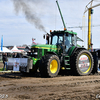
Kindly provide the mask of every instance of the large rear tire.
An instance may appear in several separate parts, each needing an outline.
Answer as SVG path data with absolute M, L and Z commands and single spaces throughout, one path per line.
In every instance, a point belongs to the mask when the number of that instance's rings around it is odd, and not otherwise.
M 44 55 L 46 56 L 42 57 L 39 69 L 42 77 L 54 77 L 58 75 L 60 68 L 60 63 L 59 58 L 55 55 L 47 54 L 49 55 Z
M 77 75 L 84 75 L 82 76 L 87 75 L 88 75 L 92 72 L 94 63 L 93 58 L 90 52 L 86 50 L 83 50 L 79 51 L 75 54 L 74 55 L 72 59 L 71 58 L 72 62 L 71 60 L 72 65 L 71 63 L 72 67 L 71 65 L 72 71 L 73 73 Z

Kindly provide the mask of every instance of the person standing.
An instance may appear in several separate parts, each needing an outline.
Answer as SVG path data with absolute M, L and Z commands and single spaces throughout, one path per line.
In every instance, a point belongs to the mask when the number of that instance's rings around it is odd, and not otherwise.
M 17 58 L 17 53 L 14 53 L 13 56 L 13 58 Z
M 4 69 L 5 72 L 5 65 L 6 67 L 6 72 L 7 70 L 7 66 L 8 68 L 7 63 L 8 59 L 7 58 L 7 53 L 4 53 L 3 56 L 2 61 L 3 59 Z

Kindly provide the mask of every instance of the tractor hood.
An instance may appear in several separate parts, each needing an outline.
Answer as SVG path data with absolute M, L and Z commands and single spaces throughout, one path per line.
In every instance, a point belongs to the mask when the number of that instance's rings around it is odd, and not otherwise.
M 51 52 L 54 53 L 59 54 L 61 52 L 61 48 L 59 46 L 58 49 L 56 45 L 50 45 L 44 44 L 46 45 L 35 45 L 31 46 L 32 51 L 33 51 L 37 52 L 38 50 L 38 54 L 41 55 L 42 53 L 42 56 L 45 55 L 45 54 L 50 52 L 51 54 Z
M 32 53 L 34 50 L 34 52 L 38 52 L 39 57 L 38 55 L 39 58 L 41 55 L 43 56 L 48 53 L 52 54 L 50 53 L 57 54 L 61 55 L 62 51 L 61 47 L 56 45 L 50 45 L 44 44 L 46 45 L 35 45 L 31 46 Z
M 30 47 L 33 48 L 46 49 L 51 50 L 51 49 L 55 51 L 56 49 L 57 51 L 57 46 L 55 45 L 50 45 L 44 44 L 46 45 L 42 44 L 44 45 L 34 45 Z

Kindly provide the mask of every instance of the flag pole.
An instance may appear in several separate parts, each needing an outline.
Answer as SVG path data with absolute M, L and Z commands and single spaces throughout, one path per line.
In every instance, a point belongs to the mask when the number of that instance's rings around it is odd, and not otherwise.
M 3 36 L 2 34 L 1 41 L 1 51 L 3 51 Z

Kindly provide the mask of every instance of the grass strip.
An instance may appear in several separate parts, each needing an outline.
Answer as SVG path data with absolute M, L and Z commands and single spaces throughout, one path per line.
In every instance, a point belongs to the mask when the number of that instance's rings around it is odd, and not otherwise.
M 5 68 L 0 68 L 0 71 L 3 71 L 4 69 Z

